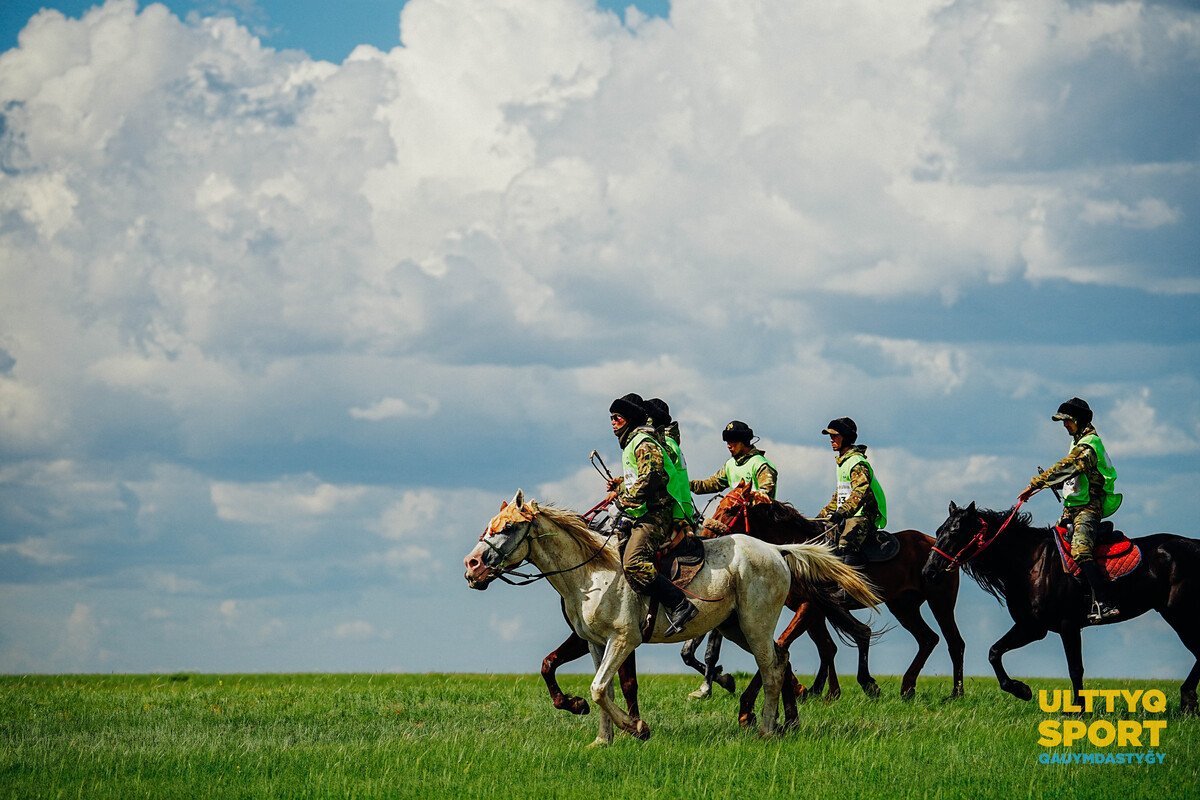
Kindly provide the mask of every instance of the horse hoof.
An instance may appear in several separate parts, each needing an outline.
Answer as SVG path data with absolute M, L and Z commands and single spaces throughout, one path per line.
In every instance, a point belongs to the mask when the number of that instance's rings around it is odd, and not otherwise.
M 593 742 L 586 746 L 587 750 L 605 748 L 611 745 L 611 740 L 604 739 L 603 737 L 597 737 Z
M 573 697 L 564 708 L 573 715 L 588 715 L 590 712 L 590 705 L 583 697 Z
M 862 688 L 864 692 L 868 697 L 873 699 L 880 697 L 881 691 L 877 683 L 873 680 L 863 684 Z
M 645 741 L 651 738 L 651 730 L 649 725 L 639 718 L 635 724 L 634 729 L 631 734 L 635 738 L 641 741 Z
M 751 728 L 755 726 L 757 721 L 756 716 L 752 711 L 748 713 L 739 714 L 738 721 L 740 726 L 744 728 Z
M 1031 701 L 1033 694 L 1029 686 L 1021 681 L 1014 680 L 1001 687 L 1006 691 L 1021 700 L 1026 701 Z
M 832 701 L 839 699 L 841 695 L 840 689 L 830 689 L 827 694 L 826 697 L 827 700 Z
M 711 690 L 706 686 L 698 689 L 688 694 L 688 698 L 695 700 L 708 700 L 711 696 Z
M 735 693 L 736 687 L 736 682 L 733 674 L 723 673 L 716 678 L 718 685 L 729 693 L 731 694 Z
M 902 700 L 909 701 L 913 700 L 915 697 L 915 687 L 909 687 L 905 688 L 902 688 L 900 696 Z

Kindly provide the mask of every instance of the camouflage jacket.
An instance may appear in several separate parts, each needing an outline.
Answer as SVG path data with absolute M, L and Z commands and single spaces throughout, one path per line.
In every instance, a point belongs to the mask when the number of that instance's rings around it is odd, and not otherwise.
M 693 493 L 698 494 L 712 494 L 730 488 L 725 465 L 707 479 L 695 479 L 690 481 L 690 486 Z M 765 463 L 756 474 L 759 491 L 774 499 L 776 490 L 777 470 Z M 749 451 L 734 459 L 735 463 L 740 466 L 756 455 L 765 455 L 765 451 L 752 447 Z
M 1078 443 L 1085 435 L 1097 433 L 1092 425 L 1087 425 L 1077 431 L 1076 435 L 1072 437 L 1073 445 L 1068 455 L 1057 462 L 1048 469 L 1032 477 L 1029 482 L 1029 486 L 1036 490 L 1058 487 L 1078 474 L 1085 474 L 1091 486 L 1104 486 L 1104 479 L 1099 471 L 1097 454 L 1091 447 Z M 1092 492 L 1089 502 L 1084 508 L 1094 508 L 1099 514 L 1103 501 L 1102 492 Z
M 871 489 L 869 468 L 864 464 L 858 464 L 850 472 L 851 493 L 840 507 L 840 511 L 847 517 L 854 516 L 862 505 L 864 511 L 864 516 L 875 521 L 879 515 L 875 496 Z M 830 501 L 818 512 L 818 517 L 827 517 L 838 509 L 836 486 Z M 855 445 L 838 455 L 836 461 L 839 465 L 856 452 L 866 453 L 867 445 Z
M 663 460 L 664 456 L 663 446 L 656 437 L 656 431 L 650 426 L 636 427 L 628 423 L 617 438 L 623 451 L 637 433 L 648 433 L 651 437 L 639 444 L 634 453 L 637 476 L 632 486 L 622 484 L 617 500 L 623 508 L 635 508 L 643 504 L 651 509 L 670 508 L 673 502 L 667 490 L 668 479 Z

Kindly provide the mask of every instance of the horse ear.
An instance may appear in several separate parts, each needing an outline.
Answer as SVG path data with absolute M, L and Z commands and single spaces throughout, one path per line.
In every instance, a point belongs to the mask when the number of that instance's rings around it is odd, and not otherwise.
M 531 515 L 536 515 L 539 510 L 538 504 L 536 500 L 531 500 L 528 507 Z
M 508 501 L 502 501 L 500 505 L 500 511 L 502 511 L 506 508 L 508 507 Z
M 513 498 L 510 504 L 518 508 L 522 508 L 524 504 L 523 495 L 523 490 L 519 488 Z
M 965 511 L 968 513 L 975 513 L 976 509 L 976 505 L 975 501 L 972 501 Z
M 957 513 L 958 509 L 957 505 L 954 501 L 950 501 L 948 511 L 949 515 L 953 516 Z

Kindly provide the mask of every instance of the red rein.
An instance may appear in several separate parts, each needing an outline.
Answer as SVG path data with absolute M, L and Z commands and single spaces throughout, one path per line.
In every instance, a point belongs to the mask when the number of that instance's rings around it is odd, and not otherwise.
M 1018 500 L 1012 511 L 995 533 L 989 536 L 988 525 L 982 517 L 978 517 L 980 525 L 979 529 L 973 537 L 955 554 L 951 556 L 934 545 L 931 549 L 949 562 L 945 571 L 951 571 L 977 556 L 998 538 L 1016 515 L 1024 500 Z

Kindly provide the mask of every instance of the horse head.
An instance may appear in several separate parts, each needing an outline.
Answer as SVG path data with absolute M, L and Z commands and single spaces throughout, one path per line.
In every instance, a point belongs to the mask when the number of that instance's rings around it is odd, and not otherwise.
M 749 533 L 748 511 L 752 505 L 771 501 L 766 496 L 753 490 L 747 481 L 741 481 L 724 495 L 712 515 L 704 524 L 704 528 L 712 537 L 733 533 Z
M 502 502 L 499 513 L 491 519 L 475 546 L 464 559 L 465 578 L 470 588 L 483 590 L 506 569 L 525 561 L 529 553 L 529 535 L 534 525 L 534 520 L 539 510 L 536 501 L 525 503 L 522 489 L 518 489 L 512 500 Z
M 935 534 L 935 544 L 928 557 L 922 571 L 923 576 L 927 579 L 935 579 L 940 573 L 953 571 L 978 551 L 978 546 L 972 547 L 981 529 L 981 523 L 974 500 L 967 507 L 959 507 L 951 500 L 948 509 L 948 517 L 939 527 Z

